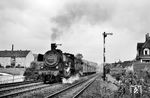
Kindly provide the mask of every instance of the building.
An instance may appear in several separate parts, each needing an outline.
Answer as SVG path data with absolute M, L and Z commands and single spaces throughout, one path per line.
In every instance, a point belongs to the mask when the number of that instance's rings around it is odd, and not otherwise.
M 150 62 L 150 37 L 148 32 L 145 37 L 145 42 L 141 43 L 137 43 L 137 53 L 136 60 L 142 62 Z
M 8 50 L 0 51 L 0 64 L 5 67 L 8 66 L 20 66 L 29 67 L 31 62 L 34 61 L 34 57 L 31 51 L 29 50 L 16 50 L 14 51 L 12 47 L 12 50 Z

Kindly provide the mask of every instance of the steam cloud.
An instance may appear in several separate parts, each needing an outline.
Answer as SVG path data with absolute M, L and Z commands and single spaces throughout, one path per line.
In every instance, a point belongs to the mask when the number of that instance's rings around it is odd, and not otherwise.
M 83 22 L 88 23 L 92 25 L 95 25 L 103 23 L 111 19 L 114 9 L 113 6 L 109 7 L 105 4 L 102 2 L 103 3 L 93 2 L 81 1 L 83 2 L 75 2 L 66 4 L 65 8 L 56 16 L 51 19 L 51 21 L 55 23 L 56 25 L 56 27 L 52 28 L 52 32 L 51 39 L 54 40 L 60 37 L 64 32 L 68 30 L 75 24 L 81 21 L 85 21 Z
M 72 83 L 77 80 L 79 80 L 79 75 L 77 73 L 75 76 L 71 76 L 71 77 L 67 79 L 63 78 L 62 81 L 64 83 Z
M 55 23 L 55 27 L 52 28 L 52 33 L 51 37 L 53 41 L 54 40 L 58 38 L 63 34 L 70 30 L 73 25 L 76 24 L 77 24 L 82 21 L 83 22 L 86 24 L 90 24 L 91 26 L 104 24 L 107 22 L 110 26 L 111 27 L 118 30 L 126 30 L 130 33 L 137 34 L 140 38 L 142 34 L 143 36 L 142 32 L 144 33 L 149 31 L 149 25 L 148 25 L 150 22 L 149 18 L 148 18 L 150 15 L 148 11 L 150 2 L 147 0 L 142 1 L 138 0 L 135 2 L 134 0 L 128 1 L 124 1 L 107 0 L 109 1 L 101 0 L 92 0 L 94 1 L 86 0 L 77 0 L 75 3 L 75 1 L 67 3 L 64 7 L 55 17 L 51 18 L 51 22 Z

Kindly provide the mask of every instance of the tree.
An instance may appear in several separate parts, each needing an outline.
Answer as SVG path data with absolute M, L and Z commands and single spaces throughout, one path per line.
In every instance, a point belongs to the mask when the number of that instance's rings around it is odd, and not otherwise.
M 19 64 L 14 68 L 24 68 L 24 66 L 22 66 Z
M 76 55 L 76 58 L 81 59 L 83 58 L 83 55 L 79 53 Z

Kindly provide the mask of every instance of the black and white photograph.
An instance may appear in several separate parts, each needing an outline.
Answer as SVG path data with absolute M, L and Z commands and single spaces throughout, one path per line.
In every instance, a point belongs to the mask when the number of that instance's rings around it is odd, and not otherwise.
M 150 98 L 150 10 L 150 0 L 0 0 L 0 98 Z

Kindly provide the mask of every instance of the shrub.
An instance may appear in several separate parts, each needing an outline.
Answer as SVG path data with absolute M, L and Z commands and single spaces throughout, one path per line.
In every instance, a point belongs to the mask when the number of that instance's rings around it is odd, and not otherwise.
M 0 68 L 4 68 L 5 67 L 0 64 Z
M 0 66 L 0 68 L 4 68 L 4 66 Z
M 22 66 L 19 64 L 14 68 L 24 68 L 24 66 Z
M 6 65 L 6 68 L 12 68 L 12 66 L 10 65 Z

